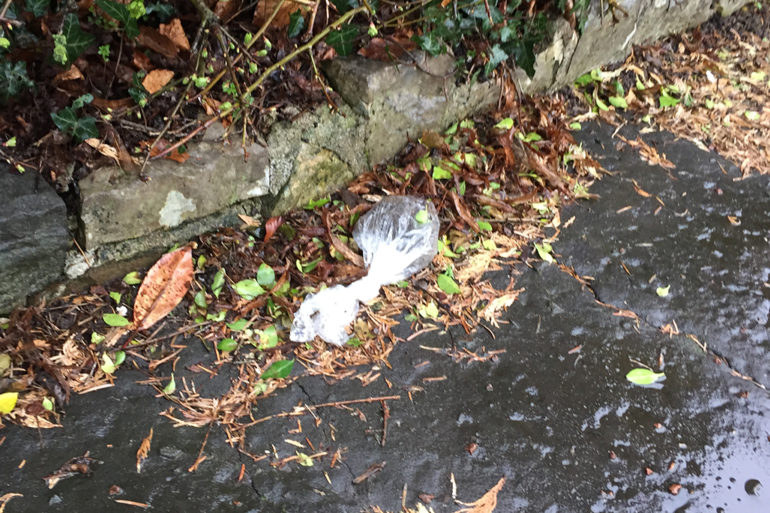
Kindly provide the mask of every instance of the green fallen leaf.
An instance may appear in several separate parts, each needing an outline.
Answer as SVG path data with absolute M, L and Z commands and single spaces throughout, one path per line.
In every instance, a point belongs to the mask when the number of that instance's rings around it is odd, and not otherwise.
M 195 305 L 204 310 L 208 307 L 205 290 L 201 289 L 196 293 L 194 297 L 194 301 Z
M 257 273 L 257 281 L 260 286 L 267 288 L 272 288 L 275 284 L 275 273 L 273 269 L 268 265 L 262 262 L 259 267 Z
M 238 344 L 234 339 L 230 338 L 226 338 L 219 341 L 217 345 L 217 350 L 224 352 L 230 352 L 236 349 Z
M 489 222 L 485 221 L 477 221 L 478 226 L 481 231 L 492 231 L 492 226 Z
M 458 285 L 452 277 L 446 273 L 442 273 L 437 276 L 437 284 L 440 289 L 447 294 L 457 294 L 461 292 L 461 290 Z
M 265 291 L 255 279 L 245 279 L 247 280 L 242 280 L 236 283 L 233 287 L 236 293 L 245 299 L 251 300 L 265 293 Z
M 433 166 L 432 178 L 435 180 L 449 179 L 453 176 L 451 172 L 437 165 Z
M 513 118 L 508 117 L 503 119 L 496 124 L 495 123 L 494 128 L 504 130 L 508 130 L 512 128 L 514 123 L 512 119 Z
M 596 99 L 595 97 L 596 104 L 599 109 L 603 111 L 609 111 L 609 107 L 601 100 L 597 97 Z
M 5 146 L 11 148 L 15 147 L 17 143 L 15 135 L 6 141 Z
M 13 410 L 16 405 L 18 397 L 18 392 L 6 392 L 1 394 L 0 395 L 0 414 L 5 414 L 9 413 Z
M 129 320 L 122 316 L 117 314 L 111 313 L 102 314 L 103 320 L 108 326 L 115 327 L 122 327 L 127 326 L 131 324 Z
M 230 330 L 235 331 L 241 331 L 245 329 L 249 324 L 249 323 L 248 319 L 243 318 L 227 324 L 227 326 Z
M 270 365 L 262 374 L 260 378 L 264 380 L 271 379 L 282 379 L 287 377 L 290 373 L 294 364 L 294 358 L 289 360 L 279 360 Z
M 91 335 L 91 343 L 96 345 L 102 342 L 106 337 L 96 332 L 92 332 Z
M 116 292 L 112 291 L 114 292 L 110 292 L 109 295 L 117 305 L 119 305 L 123 294 Z
M 118 350 L 115 354 L 115 366 L 119 366 L 120 365 L 125 361 L 126 357 L 126 353 L 122 350 Z
M 265 329 L 258 332 L 260 340 L 260 348 L 263 349 L 276 347 L 278 344 L 278 337 L 276 328 L 274 325 L 270 325 Z
M 628 105 L 624 97 L 618 96 L 612 96 L 607 99 L 610 103 L 610 104 L 617 108 L 623 109 L 627 109 Z
M 670 285 L 669 285 L 665 287 L 657 287 L 656 292 L 656 294 L 660 297 L 664 297 L 668 296 L 670 288 Z
M 171 395 L 175 392 L 176 388 L 175 378 L 174 377 L 174 373 L 172 372 L 169 383 L 164 387 L 163 392 L 163 393 L 167 395 Z
M 301 466 L 312 467 L 314 463 L 311 457 L 304 453 L 297 451 L 296 454 L 298 458 L 297 460 L 298 462 Z
M 433 319 L 437 318 L 439 313 L 438 308 L 435 303 L 432 301 L 426 305 L 422 306 L 422 304 L 418 309 L 418 314 L 423 317 Z
M 129 285 L 133 285 L 140 284 L 142 280 L 141 279 L 138 272 L 136 271 L 135 271 L 127 273 L 122 280 L 125 284 Z
M 552 247 L 548 242 L 544 242 L 541 244 L 535 243 L 534 245 L 539 257 L 544 261 L 548 263 L 554 263 L 555 260 L 551 253 L 552 251 Z
M 53 402 L 50 398 L 46 397 L 42 400 L 42 405 L 45 410 L 49 411 L 53 411 L 54 407 L 54 403 Z
M 427 209 L 422 209 L 415 214 L 415 220 L 416 220 L 418 224 L 424 224 L 428 222 L 429 218 Z
M 666 378 L 664 373 L 657 373 L 645 368 L 635 368 L 626 374 L 626 379 L 631 382 L 638 385 L 649 385 Z
M 216 298 L 218 298 L 223 288 L 225 281 L 225 270 L 221 267 L 214 276 L 211 287 L 212 292 Z
M 659 103 L 661 108 L 673 107 L 679 103 L 680 99 L 671 96 L 667 94 L 664 89 L 659 99 Z
M 205 266 L 205 264 L 207 260 L 205 256 L 203 255 L 199 255 L 198 260 L 197 258 L 196 265 L 197 269 L 202 270 Z
M 748 120 L 753 121 L 758 121 L 760 118 L 760 113 L 756 111 L 748 110 L 744 112 L 744 115 Z
M 102 364 L 100 367 L 102 371 L 106 374 L 112 374 L 116 371 L 116 366 L 111 358 L 106 353 L 102 355 Z
M 582 127 L 581 123 L 577 122 L 571 122 L 569 126 L 571 130 L 578 131 L 582 129 Z

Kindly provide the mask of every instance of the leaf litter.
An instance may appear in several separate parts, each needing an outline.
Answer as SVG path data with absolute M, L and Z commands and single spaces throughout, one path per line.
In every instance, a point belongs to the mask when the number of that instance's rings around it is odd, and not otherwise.
M 253 408 L 262 400 L 304 375 L 320 375 L 328 380 L 359 379 L 365 386 L 383 377 L 376 369 L 388 365 L 388 356 L 400 339 L 392 330 L 400 321 L 409 323 L 413 340 L 423 333 L 458 326 L 467 332 L 499 325 L 502 314 L 518 298 L 513 265 L 537 258 L 532 245 L 546 243 L 544 229 L 559 226 L 558 208 L 583 194 L 598 174 L 600 166 L 576 146 L 568 128 L 564 102 L 556 96 L 519 99 L 509 87 L 499 111 L 460 123 L 443 134 L 427 133 L 407 144 L 397 166 L 382 166 L 360 176 L 346 188 L 323 201 L 260 223 L 246 223 L 243 229 L 225 228 L 199 237 L 198 242 L 166 254 L 143 277 L 135 271 L 110 284 L 94 286 L 86 293 L 15 311 L 0 329 L 0 354 L 8 354 L 12 364 L 3 372 L 19 395 L 17 404 L 4 419 L 33 428 L 58 428 L 60 412 L 70 396 L 112 386 L 121 365 L 129 364 L 146 372 L 147 380 L 170 405 L 162 414 L 179 427 L 223 427 L 229 443 L 248 455 L 245 437 L 247 428 L 275 418 L 310 416 L 320 423 L 319 408 L 351 408 L 358 404 L 377 402 L 387 411 L 387 401 L 409 398 L 420 386 L 392 396 L 355 398 L 321 405 L 299 405 L 293 410 L 257 419 Z M 430 266 L 407 280 L 382 288 L 380 296 L 362 307 L 347 345 L 337 348 L 316 340 L 302 345 L 287 342 L 292 317 L 306 295 L 324 286 L 349 283 L 366 274 L 351 235 L 357 219 L 384 196 L 419 195 L 430 200 L 441 218 L 440 250 Z M 270 455 L 271 462 L 308 464 L 318 460 L 335 462 L 341 457 L 334 450 L 297 452 Z M 184 375 L 175 367 L 187 345 L 177 342 L 195 337 L 210 351 L 211 359 L 188 366 Z M 229 368 L 230 386 L 223 394 L 209 397 L 196 389 L 196 375 L 209 379 Z M 480 363 L 495 359 L 503 352 L 482 350 L 444 353 L 455 360 Z M 152 434 L 137 449 L 137 470 L 142 468 Z M 502 270 L 510 275 L 497 289 L 489 277 Z M 114 316 L 134 322 L 122 327 Z M 448 173 L 435 175 L 437 166 Z

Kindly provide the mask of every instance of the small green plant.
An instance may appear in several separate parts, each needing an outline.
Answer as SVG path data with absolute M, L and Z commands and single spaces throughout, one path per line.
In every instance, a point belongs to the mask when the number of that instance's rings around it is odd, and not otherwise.
M 110 46 L 109 44 L 105 44 L 98 47 L 98 55 L 102 57 L 102 58 L 105 63 L 109 62 L 110 52 Z
M 77 142 L 81 142 L 86 139 L 98 137 L 99 133 L 96 127 L 96 119 L 89 116 L 78 117 L 76 111 L 80 109 L 85 105 L 94 100 L 92 94 L 85 94 L 74 100 L 71 106 L 62 109 L 55 113 L 50 114 L 56 126 L 62 131 L 72 136 Z
M 75 14 L 68 14 L 64 19 L 62 26 L 61 33 L 53 35 L 54 45 L 53 57 L 56 62 L 63 66 L 65 66 L 79 57 L 84 51 L 95 43 L 95 37 L 81 29 L 80 22 Z

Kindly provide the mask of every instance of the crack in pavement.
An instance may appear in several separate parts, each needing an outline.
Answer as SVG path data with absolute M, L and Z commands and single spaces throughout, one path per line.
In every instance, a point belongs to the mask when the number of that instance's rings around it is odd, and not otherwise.
M 557 260 L 558 268 L 590 291 L 596 302 L 604 308 L 617 310 L 617 312 L 628 311 L 634 314 L 637 321 L 643 323 L 647 326 L 660 332 L 666 334 L 670 337 L 674 335 L 683 337 L 692 341 L 702 350 L 704 354 L 713 357 L 712 362 L 718 366 L 724 364 L 730 375 L 749 382 L 761 389 L 767 392 L 767 386 L 755 378 L 745 374 L 736 369 L 728 357 L 709 347 L 708 343 L 700 341 L 695 334 L 679 332 L 675 321 L 673 321 L 676 331 L 668 333 L 664 330 L 665 326 L 656 326 L 650 322 L 640 314 L 628 308 L 622 308 L 612 303 L 608 302 L 602 300 L 599 294 L 589 281 L 578 275 L 575 269 Z

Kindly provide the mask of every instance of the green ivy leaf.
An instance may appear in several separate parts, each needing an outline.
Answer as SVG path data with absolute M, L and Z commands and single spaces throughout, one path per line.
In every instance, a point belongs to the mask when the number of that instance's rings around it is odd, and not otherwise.
M 273 268 L 263 262 L 259 266 L 257 273 L 257 281 L 260 286 L 267 288 L 272 288 L 275 284 L 275 274 Z
M 25 6 L 25 10 L 31 13 L 34 17 L 38 18 L 43 16 L 47 13 L 50 4 L 50 0 L 26 0 Z
M 110 0 L 97 0 L 97 5 L 109 16 L 123 25 L 127 37 L 133 39 L 139 35 L 139 29 L 135 18 L 127 6 Z
M 290 15 L 290 17 L 287 34 L 288 38 L 293 38 L 298 36 L 305 27 L 305 21 L 303 16 L 301 10 L 297 9 L 295 12 Z
M 358 33 L 357 27 L 349 23 L 347 23 L 338 30 L 332 31 L 326 38 L 326 43 L 333 47 L 339 56 L 346 56 L 352 54 L 353 50 L 353 42 Z
M 414 39 L 418 46 L 423 50 L 435 57 L 446 52 L 446 46 L 434 32 L 430 32 L 421 36 L 415 36 Z
M 358 1 L 354 0 L 332 0 L 332 2 L 335 6 L 340 14 L 343 14 L 351 9 L 356 7 Z
M 27 74 L 26 62 L 21 61 L 13 63 L 4 59 L 0 61 L 0 100 L 3 102 L 18 95 L 25 89 L 29 89 L 34 87 L 34 83 L 29 78 Z
M 265 291 L 255 279 L 247 279 L 246 280 L 242 280 L 236 283 L 233 287 L 236 293 L 245 299 L 251 300 L 265 293 Z
M 657 373 L 645 368 L 636 368 L 627 373 L 626 378 L 629 381 L 637 385 L 649 385 L 666 378 L 664 373 Z
M 270 365 L 262 374 L 260 378 L 264 380 L 271 379 L 282 379 L 287 377 L 290 373 L 294 364 L 294 359 L 289 360 L 279 360 Z
M 489 75 L 499 64 L 507 60 L 509 56 L 501 46 L 496 44 L 489 50 L 488 61 L 486 64 L 484 69 L 485 75 Z
M 67 107 L 55 113 L 50 113 L 51 117 L 55 124 L 62 132 L 70 134 L 77 142 L 81 142 L 86 139 L 98 137 L 99 133 L 96 127 L 96 122 L 95 118 L 88 116 L 79 118 L 72 107 Z
M 437 276 L 437 284 L 442 291 L 449 295 L 456 294 L 462 292 L 458 285 L 452 277 L 446 273 L 442 273 Z
M 117 314 L 111 313 L 102 314 L 103 320 L 108 326 L 115 327 L 122 327 L 127 326 L 131 324 L 129 320 L 122 316 Z
M 75 14 L 70 13 L 64 19 L 60 36 L 63 36 L 63 45 L 66 51 L 66 63 L 72 62 L 78 58 L 85 50 L 94 44 L 96 40 L 93 35 L 82 30 L 78 18 Z
M 224 352 L 230 352 L 236 349 L 238 344 L 234 339 L 230 338 L 224 338 L 218 342 L 217 347 L 218 350 Z

